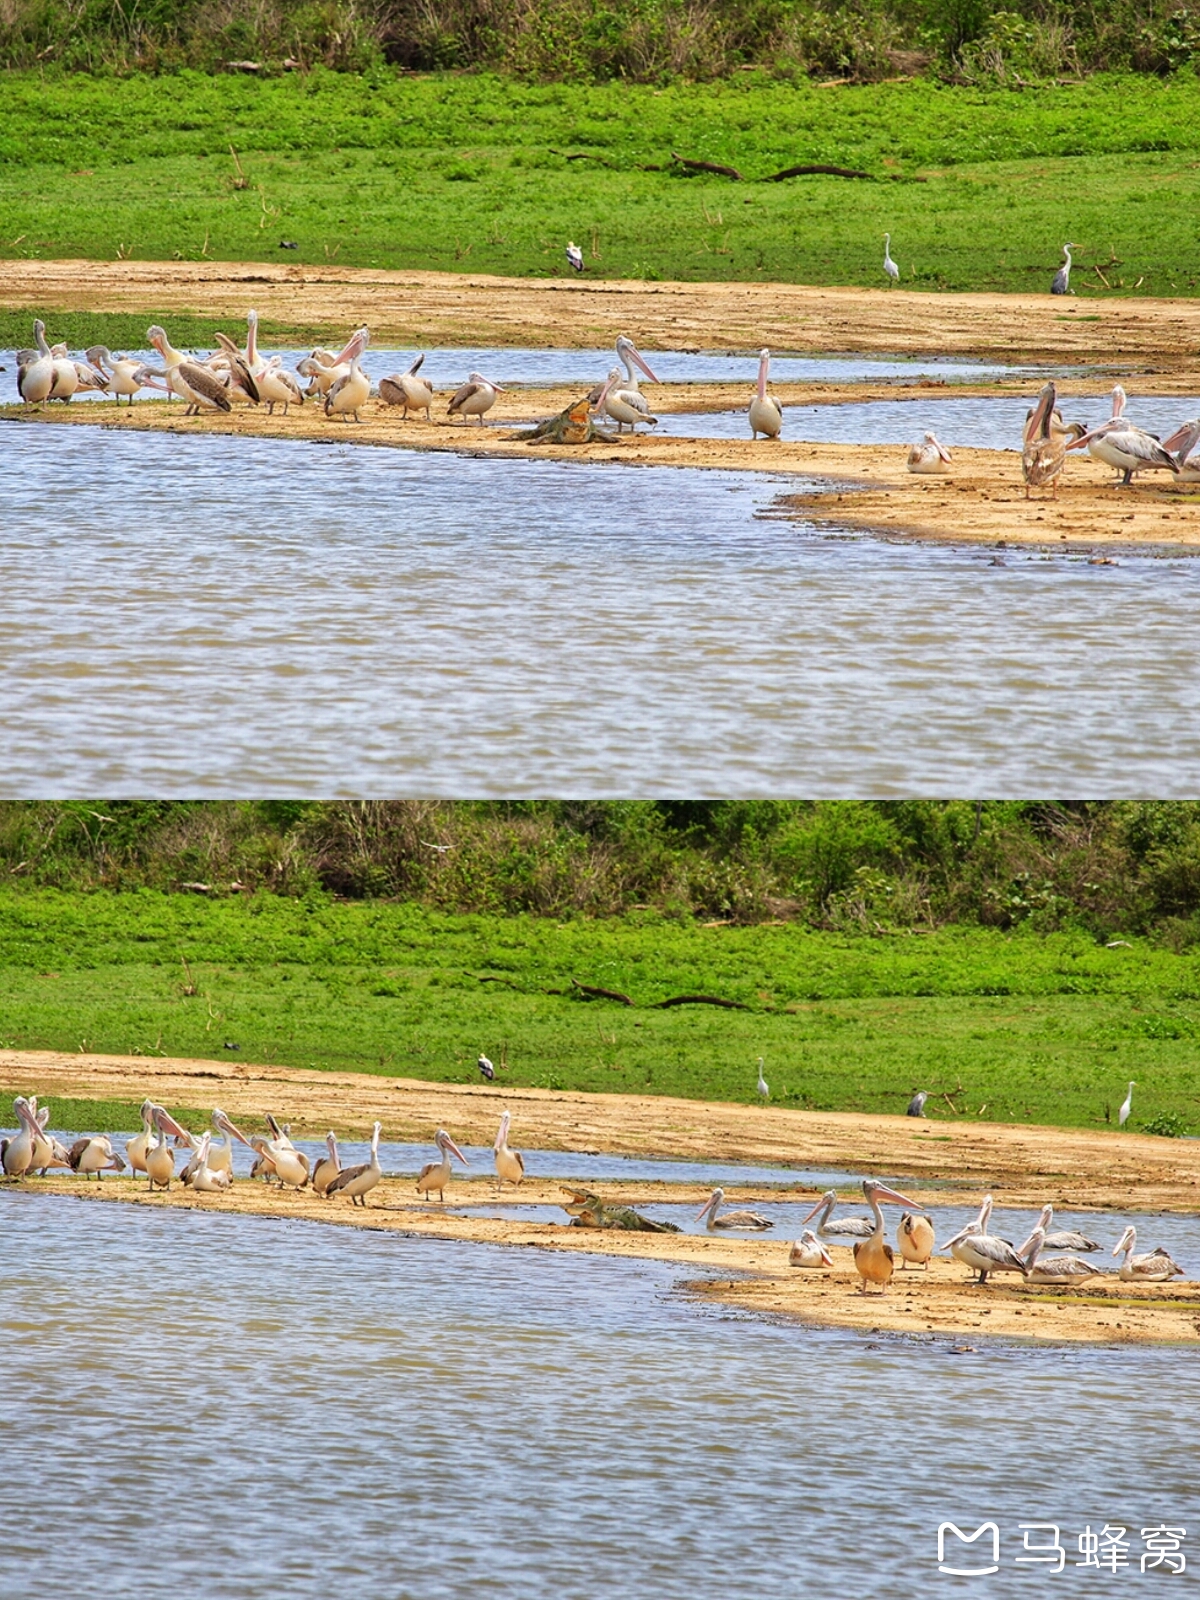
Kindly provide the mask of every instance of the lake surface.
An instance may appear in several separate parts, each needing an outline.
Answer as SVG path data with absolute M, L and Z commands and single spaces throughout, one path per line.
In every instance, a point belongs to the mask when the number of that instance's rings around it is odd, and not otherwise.
M 498 461 L 314 443 L 9 426 L 0 468 L 6 534 L 0 553 L 0 762 L 8 795 L 627 795 L 1192 794 L 1200 745 L 1194 620 L 1200 567 L 1184 556 L 1130 558 L 1115 567 L 1030 551 L 995 567 L 991 552 L 833 534 L 773 514 L 777 496 L 804 485 L 797 477 L 531 461 Z
M 0 1423 L 9 1442 L 0 1492 L 0 1593 L 28 1594 L 36 1572 L 52 1573 L 54 1590 L 86 1600 L 138 1592 L 201 1593 L 216 1600 L 319 1591 L 428 1600 L 473 1595 L 593 1600 L 596 1595 L 894 1600 L 960 1595 L 964 1580 L 938 1574 L 937 1526 L 998 1525 L 999 1570 L 965 1588 L 998 1600 L 1032 1594 L 1125 1592 L 1135 1575 L 1076 1568 L 1084 1528 L 1127 1527 L 1135 1573 L 1146 1527 L 1176 1525 L 1195 1543 L 1194 1431 L 1200 1373 L 1190 1350 L 1039 1348 L 825 1332 L 705 1309 L 677 1292 L 675 1271 L 662 1264 L 559 1257 L 197 1212 L 184 1215 L 10 1193 L 0 1196 Z M 1057 1523 L 1068 1565 L 1051 1583 L 1016 1560 L 1026 1522 Z M 953 1542 L 947 1559 L 977 1567 L 984 1545 Z

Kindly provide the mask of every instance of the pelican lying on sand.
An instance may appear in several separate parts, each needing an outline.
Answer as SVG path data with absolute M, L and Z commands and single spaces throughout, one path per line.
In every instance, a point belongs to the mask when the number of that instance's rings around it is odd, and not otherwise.
M 805 1229 L 798 1241 L 793 1242 L 789 1255 L 789 1265 L 806 1268 L 833 1267 L 833 1258 L 811 1230 Z
M 1028 1281 L 1036 1283 L 1069 1283 L 1085 1278 L 1102 1275 L 1101 1269 L 1077 1256 L 1071 1255 L 1054 1256 L 1039 1260 L 1046 1236 L 1042 1226 L 1036 1226 L 1030 1235 L 1029 1248 L 1024 1254 L 1025 1269 Z
M 722 1229 L 745 1231 L 763 1231 L 774 1227 L 773 1221 L 756 1212 L 749 1210 L 739 1210 L 719 1213 L 724 1200 L 724 1190 L 719 1187 L 714 1189 L 710 1198 L 697 1214 L 696 1220 L 707 1216 L 707 1230 Z
M 830 1214 L 839 1200 L 835 1190 L 831 1189 L 826 1191 L 808 1215 L 802 1220 L 806 1224 L 820 1213 L 815 1232 L 822 1238 L 838 1241 L 869 1237 L 874 1230 L 870 1219 L 859 1217 L 830 1220 Z
M 781 406 L 775 398 L 767 393 L 770 356 L 769 349 L 763 348 L 760 353 L 760 359 L 756 393 L 750 401 L 748 418 L 752 431 L 752 438 L 757 438 L 759 433 L 770 439 L 777 439 L 781 432 L 783 418 Z
M 927 431 L 924 436 L 924 444 L 914 444 L 910 447 L 907 459 L 907 471 L 916 474 L 944 474 L 950 471 L 952 459 L 950 452 L 939 442 L 933 432 Z
M 890 1202 L 915 1209 L 915 1202 L 880 1182 L 866 1178 L 861 1185 L 874 1217 L 874 1227 L 870 1236 L 855 1243 L 853 1252 L 856 1269 L 860 1278 L 859 1291 L 866 1294 L 868 1282 L 878 1284 L 883 1293 L 894 1272 L 894 1252 L 884 1239 L 884 1219 L 880 1202 Z
M 1136 1246 L 1136 1230 L 1134 1226 L 1128 1226 L 1113 1251 L 1114 1257 L 1123 1254 L 1124 1258 L 1118 1272 L 1119 1278 L 1126 1281 L 1134 1280 L 1151 1282 L 1167 1280 L 1176 1275 L 1182 1275 L 1183 1270 L 1161 1246 L 1152 1252 L 1137 1255 L 1133 1253 Z
M 1082 439 L 1088 430 L 1080 423 L 1064 426 L 1061 413 L 1057 408 L 1055 383 L 1049 381 L 1042 390 L 1037 402 L 1027 415 L 1022 442 L 1022 467 L 1027 499 L 1031 488 L 1050 483 L 1057 498 L 1057 479 L 1063 468 L 1069 441 Z
M 439 1129 L 435 1136 L 435 1143 L 441 1154 L 441 1162 L 425 1164 L 416 1181 L 416 1189 L 428 1196 L 431 1191 L 436 1191 L 444 1203 L 444 1190 L 451 1177 L 451 1155 L 455 1156 L 466 1167 L 469 1163 L 449 1134 L 443 1129 Z

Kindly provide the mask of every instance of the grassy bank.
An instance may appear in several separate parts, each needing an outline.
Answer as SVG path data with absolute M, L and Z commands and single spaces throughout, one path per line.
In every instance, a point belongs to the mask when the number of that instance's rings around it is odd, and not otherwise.
M 1137 1079 L 1135 1126 L 1151 1131 L 1200 1126 L 1194 1068 L 1200 1029 L 1200 958 L 1133 943 L 1111 950 L 1080 934 L 1033 935 L 964 928 L 880 939 L 775 926 L 739 928 L 667 921 L 649 912 L 603 922 L 446 915 L 409 905 L 240 897 L 217 902 L 183 895 L 6 891 L 0 898 L 0 1045 L 9 1048 L 235 1058 L 300 1067 L 344 1068 L 439 1081 L 478 1081 L 475 1058 L 482 1049 L 498 1064 L 503 1084 L 753 1101 L 756 1057 L 762 1054 L 775 1103 L 803 1108 L 899 1112 L 915 1088 L 932 1090 L 931 1115 L 1095 1127 L 1114 1117 L 1129 1078 Z M 743 1009 L 655 1003 L 697 993 L 734 1001 Z M 586 995 L 581 985 L 625 994 L 636 1004 Z
M 633 85 L 524 84 L 496 76 L 349 76 L 317 71 L 267 81 L 186 72 L 166 79 L 7 74 L 0 123 L 4 192 L 0 250 L 14 257 L 264 260 L 540 276 L 567 273 L 562 251 L 569 236 L 583 245 L 589 273 L 612 277 L 794 281 L 882 286 L 882 234 L 888 230 L 906 287 L 1045 292 L 1065 237 L 1077 242 L 1079 295 L 1193 293 L 1197 279 L 1192 220 L 1200 203 L 1200 78 L 1101 78 L 1011 92 L 916 81 L 868 86 L 786 83 L 751 73 L 711 84 Z M 769 183 L 762 178 L 798 163 L 826 163 L 871 173 L 870 181 L 816 175 Z M 671 153 L 740 169 L 749 181 L 685 172 Z M 28 340 L 27 318 L 4 339 Z

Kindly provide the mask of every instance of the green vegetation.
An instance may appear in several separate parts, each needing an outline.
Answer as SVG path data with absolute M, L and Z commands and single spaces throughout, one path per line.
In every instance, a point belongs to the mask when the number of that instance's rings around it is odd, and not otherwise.
M 166 78 L 9 73 L 0 118 L 0 250 L 12 257 L 232 259 L 565 276 L 564 241 L 575 237 L 598 276 L 881 284 L 882 232 L 889 230 L 905 287 L 1044 292 L 1068 236 L 1079 244 L 1074 284 L 1080 296 L 1194 292 L 1197 280 L 1194 218 L 1200 209 L 1200 79 L 1097 78 L 1015 92 L 926 81 L 826 87 L 750 73 L 706 84 L 528 84 L 490 75 L 403 77 L 382 69 L 350 77 L 321 69 L 268 80 L 184 71 Z M 776 183 L 758 180 L 796 163 L 831 163 L 875 174 L 874 182 L 813 175 Z M 739 168 L 752 182 L 684 172 L 671 153 Z M 107 337 L 115 349 L 142 343 L 145 322 L 135 318 L 126 337 Z M 28 342 L 28 316 L 4 325 L 9 345 Z M 167 324 L 185 345 L 190 331 L 175 317 Z
M 121 894 L 8 889 L 0 893 L 0 975 L 4 1047 L 221 1057 L 448 1081 L 478 1081 L 474 1058 L 486 1050 L 505 1084 L 752 1101 L 757 1055 L 764 1055 L 774 1103 L 797 1107 L 899 1112 L 915 1088 L 931 1089 L 930 1115 L 967 1117 L 1089 1126 L 1113 1119 L 1129 1078 L 1137 1079 L 1133 1127 L 1156 1118 L 1162 1131 L 1195 1128 L 1200 1121 L 1194 1068 L 1200 1031 L 1200 951 L 1177 954 L 1140 941 L 1110 949 L 1081 933 L 949 929 L 884 938 L 783 926 L 702 926 L 646 911 L 607 921 L 447 914 L 409 904 L 236 896 L 221 900 L 146 890 Z M 698 992 L 738 1001 L 743 1011 L 696 1005 L 657 1010 L 655 1001 Z M 637 1004 L 586 997 L 577 984 L 623 993 Z M 129 1106 L 105 1118 L 133 1123 Z

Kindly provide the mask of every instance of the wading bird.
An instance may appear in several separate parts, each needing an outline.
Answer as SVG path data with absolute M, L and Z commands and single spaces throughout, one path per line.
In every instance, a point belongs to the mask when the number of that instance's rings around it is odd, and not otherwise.
M 764 1058 L 759 1056 L 757 1068 L 757 1083 L 756 1087 L 759 1097 L 765 1100 L 769 1098 L 770 1090 L 764 1075 Z
M 585 265 L 583 251 L 571 240 L 566 247 L 566 258 L 571 268 L 578 273 L 583 273 Z
M 434 392 L 430 383 L 416 376 L 426 357 L 421 352 L 405 373 L 389 375 L 379 381 L 379 397 L 388 405 L 402 407 L 405 421 L 409 410 L 424 410 L 428 422 L 432 422 L 431 409 Z
M 1118 1112 L 1118 1125 L 1123 1129 L 1130 1115 L 1132 1104 L 1132 1091 L 1135 1086 L 1135 1081 L 1131 1080 L 1128 1086 L 1128 1093 Z
M 54 384 L 55 372 L 54 359 L 45 338 L 45 324 L 39 319 L 34 322 L 35 352 L 20 352 L 32 358 L 24 362 L 18 357 L 17 385 L 21 400 L 27 404 L 42 406 L 49 397 Z
M 745 1231 L 763 1231 L 774 1227 L 773 1221 L 756 1212 L 749 1210 L 740 1210 L 721 1213 L 720 1208 L 724 1200 L 724 1190 L 718 1187 L 714 1189 L 710 1198 L 697 1214 L 695 1221 L 707 1216 L 707 1230 L 722 1229 Z
M 869 1237 L 873 1230 L 870 1219 L 859 1217 L 830 1220 L 830 1214 L 839 1200 L 835 1190 L 831 1189 L 826 1191 L 807 1216 L 802 1221 L 806 1224 L 820 1213 L 815 1232 L 822 1238 L 837 1241 Z
M 654 383 L 659 381 L 630 338 L 620 334 L 615 343 L 616 354 L 624 369 L 624 381 L 618 369 L 610 371 L 602 404 L 604 413 L 618 424 L 618 432 L 625 423 L 633 428 L 638 421 L 654 425 L 658 420 L 651 415 L 649 405 L 640 391 L 638 380 L 638 370 Z M 593 391 L 592 404 L 600 404 L 595 397 L 598 391 Z
M 761 433 L 765 438 L 774 439 L 779 437 L 782 425 L 782 409 L 778 401 L 767 392 L 770 356 L 769 348 L 761 349 L 756 392 L 750 401 L 748 417 L 754 439 Z
M 905 1212 L 901 1217 L 897 1232 L 897 1240 L 903 1259 L 903 1269 L 907 1269 L 909 1263 L 922 1265 L 926 1269 L 935 1247 L 935 1231 L 932 1218 L 926 1214 Z
M 1134 1226 L 1128 1226 L 1113 1251 L 1113 1256 L 1123 1255 L 1124 1259 L 1117 1273 L 1122 1280 L 1165 1281 L 1176 1275 L 1182 1275 L 1183 1270 L 1161 1246 L 1152 1252 L 1137 1255 L 1133 1253 L 1136 1246 L 1136 1230 Z
M 1030 1237 L 1029 1248 L 1024 1254 L 1027 1281 L 1038 1283 L 1067 1283 L 1102 1274 L 1102 1269 L 1073 1255 L 1057 1256 L 1038 1260 L 1045 1241 L 1045 1230 L 1038 1226 L 1033 1229 Z
M 889 286 L 899 281 L 900 273 L 898 266 L 890 256 L 890 233 L 884 233 L 885 249 L 883 263 L 883 269 L 889 281 Z
M 460 387 L 451 398 L 447 410 L 449 415 L 462 415 L 465 425 L 467 417 L 475 416 L 482 428 L 484 414 L 494 406 L 497 394 L 505 391 L 504 387 L 487 379 L 477 372 L 469 373 L 468 382 Z
M 365 1196 L 380 1182 L 382 1171 L 379 1159 L 379 1146 L 382 1124 L 376 1120 L 373 1127 L 369 1161 L 340 1171 L 329 1183 L 326 1192 L 328 1196 L 343 1192 L 365 1209 Z
M 164 329 L 158 325 L 152 325 L 147 332 L 149 341 L 163 359 L 169 389 L 186 401 L 185 415 L 197 415 L 202 408 L 227 413 L 233 408 L 225 385 L 216 374 L 200 363 L 188 360 L 183 354 L 170 345 Z
M 41 1132 L 26 1097 L 18 1096 L 13 1103 L 20 1128 L 13 1138 L 4 1140 L 0 1148 L 0 1159 L 5 1175 L 11 1177 L 22 1177 L 30 1167 L 35 1143 Z
M 1047 1203 L 1042 1209 L 1036 1228 L 1043 1232 L 1042 1247 L 1047 1250 L 1070 1250 L 1093 1252 L 1100 1249 L 1100 1245 L 1077 1230 L 1060 1230 L 1050 1231 L 1053 1218 L 1053 1207 Z M 1017 1249 L 1017 1254 L 1026 1257 L 1033 1240 L 1033 1232 Z
M 108 386 L 118 405 L 122 395 L 126 397 L 128 405 L 132 405 L 133 398 L 143 386 L 138 375 L 143 369 L 143 364 L 133 358 L 114 356 L 106 346 L 92 346 L 85 353 L 89 362 L 106 372 Z
M 833 1258 L 811 1230 L 805 1229 L 799 1240 L 793 1242 L 789 1254 L 789 1266 L 808 1268 L 833 1267 Z
M 1078 441 L 1086 435 L 1087 429 L 1080 423 L 1064 426 L 1061 413 L 1057 408 L 1055 383 L 1049 381 L 1043 388 L 1037 402 L 1027 415 L 1022 438 L 1022 469 L 1027 500 L 1031 489 L 1051 482 L 1056 499 L 1058 475 L 1062 472 L 1069 441 Z
M 1054 276 L 1050 291 L 1052 295 L 1065 295 L 1071 292 L 1069 286 L 1070 274 L 1072 266 L 1071 250 L 1075 247 L 1073 243 L 1069 242 L 1063 246 L 1065 260 Z
M 912 1097 L 908 1105 L 905 1115 L 915 1118 L 925 1118 L 925 1104 L 928 1098 L 928 1091 L 918 1091 Z
M 481 1054 L 478 1058 L 477 1065 L 481 1076 L 487 1081 L 493 1081 L 495 1077 L 495 1069 L 493 1064 L 485 1054 Z
M 1115 468 L 1123 475 L 1118 486 L 1129 487 L 1134 472 L 1162 468 L 1178 475 L 1178 464 L 1156 437 L 1130 423 L 1121 416 L 1116 416 L 1098 427 L 1074 439 L 1065 446 L 1068 451 L 1086 447 L 1093 457 Z
M 494 1143 L 494 1164 L 499 1183 L 498 1188 L 501 1192 L 505 1181 L 518 1185 L 523 1179 L 525 1174 L 523 1158 L 519 1152 L 510 1149 L 507 1143 L 507 1137 L 511 1119 L 510 1114 L 506 1111 L 502 1116 L 499 1130 Z
M 910 445 L 906 464 L 908 472 L 921 475 L 944 474 L 950 471 L 952 460 L 951 454 L 937 439 L 933 432 L 925 431 L 923 443 Z
M 321 1196 L 326 1194 L 330 1184 L 341 1172 L 341 1166 L 336 1133 L 331 1129 L 326 1136 L 326 1155 L 319 1158 L 312 1172 L 311 1182 L 314 1192 Z
M 859 1291 L 866 1294 L 868 1282 L 878 1284 L 883 1293 L 894 1272 L 894 1252 L 884 1239 L 884 1219 L 880 1202 L 887 1202 L 915 1208 L 915 1202 L 880 1182 L 866 1178 L 861 1185 L 874 1217 L 874 1227 L 869 1237 L 856 1242 L 853 1248 L 855 1266 L 860 1280 Z
M 445 1129 L 439 1129 L 435 1136 L 435 1144 L 441 1153 L 441 1161 L 427 1164 L 422 1168 L 416 1183 L 417 1192 L 424 1192 L 427 1199 L 431 1191 L 437 1191 L 440 1199 L 444 1204 L 444 1190 L 451 1177 L 451 1155 L 455 1155 L 465 1167 L 470 1164 Z
M 977 1219 L 967 1225 L 946 1244 L 952 1255 L 978 1274 L 976 1281 L 980 1284 L 986 1283 L 988 1274 L 999 1271 L 1017 1271 L 1024 1274 L 1026 1269 L 1025 1261 L 1008 1242 L 986 1232 L 992 1209 L 992 1196 L 986 1195 Z

